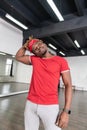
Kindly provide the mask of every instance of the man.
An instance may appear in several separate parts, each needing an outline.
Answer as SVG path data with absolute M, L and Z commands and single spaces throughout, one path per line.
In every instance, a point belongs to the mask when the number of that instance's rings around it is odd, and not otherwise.
M 45 130 L 61 130 L 61 128 L 63 128 L 67 127 L 69 119 L 70 109 L 72 97 L 72 88 L 71 81 L 70 70 L 66 61 L 64 58 L 58 56 L 54 56 L 50 53 L 49 52 L 47 46 L 44 42 L 39 39 L 32 39 L 32 37 L 29 41 L 28 39 L 27 42 L 20 48 L 16 54 L 16 60 L 25 64 L 34 66 L 33 67 L 33 70 L 31 82 L 26 104 L 25 111 L 25 130 L 39 130 L 39 120 L 41 119 L 43 123 L 44 127 Z M 62 111 L 59 115 L 59 109 L 58 90 L 58 85 L 60 77 L 61 74 L 65 87 L 65 103 Z M 26 50 L 28 50 L 34 54 L 33 56 L 25 55 Z

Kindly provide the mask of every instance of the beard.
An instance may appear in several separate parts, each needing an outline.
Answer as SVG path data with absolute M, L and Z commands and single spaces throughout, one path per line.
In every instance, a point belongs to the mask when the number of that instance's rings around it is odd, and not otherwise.
M 46 57 L 45 56 L 47 52 L 47 50 L 42 50 L 37 54 L 35 55 L 37 56 L 42 57 Z
M 46 55 L 47 51 L 46 49 L 42 54 L 42 58 L 43 57 Z

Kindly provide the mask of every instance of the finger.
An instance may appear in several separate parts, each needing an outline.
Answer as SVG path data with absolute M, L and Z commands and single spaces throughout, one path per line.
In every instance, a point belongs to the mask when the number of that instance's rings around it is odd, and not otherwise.
M 64 122 L 61 126 L 62 129 L 66 128 L 67 126 L 66 122 L 65 124 Z
M 60 119 L 58 114 L 55 124 L 58 126 L 59 121 Z
M 60 119 L 58 125 L 60 128 L 66 128 L 68 124 L 68 123 Z
M 63 124 L 62 120 L 60 119 L 58 123 L 58 126 L 61 128 Z

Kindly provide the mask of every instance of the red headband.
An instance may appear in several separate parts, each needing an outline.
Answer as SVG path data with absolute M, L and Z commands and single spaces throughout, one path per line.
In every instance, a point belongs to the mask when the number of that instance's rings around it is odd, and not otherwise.
M 32 47 L 35 43 L 39 41 L 39 39 L 32 39 L 29 43 L 28 48 L 32 53 Z

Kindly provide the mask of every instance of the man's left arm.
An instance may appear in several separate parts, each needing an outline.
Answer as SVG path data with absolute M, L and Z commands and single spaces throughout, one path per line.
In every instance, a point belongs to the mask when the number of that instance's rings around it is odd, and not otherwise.
M 65 88 L 65 102 L 63 110 L 59 116 L 56 124 L 61 128 L 63 128 L 67 127 L 69 120 L 70 109 L 72 100 L 72 85 L 70 71 L 67 71 L 62 73 L 62 78 Z

